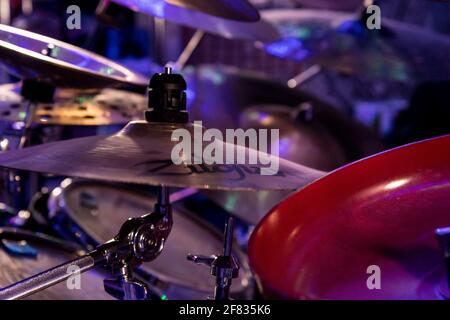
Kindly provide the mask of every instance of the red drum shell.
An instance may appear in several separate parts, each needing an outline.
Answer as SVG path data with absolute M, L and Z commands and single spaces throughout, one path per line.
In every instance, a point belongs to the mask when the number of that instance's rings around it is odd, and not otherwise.
M 249 247 L 250 263 L 264 294 L 269 297 L 299 299 L 303 298 L 318 299 L 430 299 L 441 298 L 438 293 L 439 282 L 444 282 L 444 257 L 439 248 L 434 232 L 436 228 L 450 226 L 450 134 L 390 150 L 348 165 L 331 173 L 296 193 L 275 207 L 257 226 L 250 240 Z M 370 290 L 367 285 L 369 276 L 367 268 L 373 265 L 379 266 L 381 271 L 381 290 Z

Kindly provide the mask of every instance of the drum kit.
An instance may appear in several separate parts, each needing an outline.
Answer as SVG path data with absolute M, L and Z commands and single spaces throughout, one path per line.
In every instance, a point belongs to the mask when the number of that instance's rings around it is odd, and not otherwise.
M 21 82 L 0 86 L 0 122 L 2 131 L 0 165 L 4 167 L 0 235 L 0 299 L 124 299 L 128 300 L 167 299 L 252 299 L 261 294 L 266 298 L 311 299 L 450 299 L 450 197 L 450 136 L 444 136 L 382 152 L 384 146 L 373 132 L 315 97 L 259 74 L 218 66 L 184 67 L 206 31 L 228 38 L 248 39 L 263 44 L 266 51 L 280 36 L 279 30 L 246 1 L 168 0 L 155 1 L 111 0 L 116 4 L 197 30 L 178 60 L 165 66 L 148 81 L 145 77 L 103 57 L 60 41 L 0 24 L 0 62 Z M 214 142 L 228 153 L 260 156 L 280 163 L 278 173 L 263 176 L 264 164 L 217 164 L 210 158 L 201 163 L 185 161 L 178 165 L 173 162 L 172 153 L 177 142 L 171 137 L 175 129 L 193 134 L 203 128 L 192 119 L 201 120 L 205 126 L 222 131 L 235 128 L 280 129 L 280 156 L 221 141 Z M 185 201 L 201 194 L 211 199 L 226 216 L 223 236 L 218 228 L 198 215 Z M 368 290 L 366 268 L 377 264 L 382 270 L 383 290 Z M 241 223 L 248 227 L 250 240 L 243 245 L 235 238 L 235 230 Z M 327 67 L 325 52 L 315 62 Z M 210 268 L 210 277 L 204 269 L 193 263 Z

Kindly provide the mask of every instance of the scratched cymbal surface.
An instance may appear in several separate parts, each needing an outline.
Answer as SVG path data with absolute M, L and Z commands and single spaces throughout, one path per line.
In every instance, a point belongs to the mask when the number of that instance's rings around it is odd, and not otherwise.
M 325 173 L 273 156 L 238 146 L 218 142 L 223 148 L 225 157 L 227 146 L 236 156 L 244 154 L 247 163 L 251 152 L 261 160 L 255 164 L 210 164 L 185 164 L 175 165 L 170 155 L 178 141 L 170 141 L 174 129 L 182 129 L 191 134 L 191 146 L 195 132 L 195 126 L 191 124 L 182 125 L 154 123 L 135 121 L 130 123 L 117 134 L 106 136 L 96 136 L 62 141 L 6 152 L 0 155 L 0 166 L 17 169 L 50 173 L 60 175 L 119 182 L 180 187 L 192 187 L 204 189 L 275 190 L 292 190 L 303 186 L 320 177 Z M 196 159 L 184 151 L 178 154 L 185 161 L 189 158 Z M 214 160 L 206 155 L 203 162 Z M 262 165 L 262 161 L 268 165 Z

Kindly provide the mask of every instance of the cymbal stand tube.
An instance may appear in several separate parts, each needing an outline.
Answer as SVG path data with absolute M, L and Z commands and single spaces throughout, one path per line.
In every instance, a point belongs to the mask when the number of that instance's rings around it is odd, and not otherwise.
M 189 41 L 177 60 L 174 65 L 174 68 L 179 71 L 183 69 L 191 57 L 194 52 L 197 48 L 200 42 L 203 38 L 204 36 L 204 32 L 200 30 L 196 30 L 196 31 Z
M 216 284 L 214 294 L 214 300 L 229 300 L 229 295 L 232 279 L 232 277 L 227 272 L 223 272 L 227 270 L 220 270 L 223 268 L 219 268 L 216 273 Z M 231 259 L 232 248 L 234 229 L 234 217 L 229 217 L 227 222 L 225 226 L 224 238 L 223 259 L 226 260 Z
M 287 84 L 289 88 L 293 89 L 299 86 L 305 82 L 309 80 L 319 73 L 322 69 L 320 65 L 314 64 L 294 77 L 287 81 Z
M 35 115 L 36 107 L 36 103 L 32 102 L 33 101 L 28 101 L 27 105 L 26 114 L 24 121 L 24 125 L 20 139 L 19 146 L 18 144 L 18 149 L 21 149 L 25 147 L 30 141 L 30 135 L 34 117 Z
M 168 201 L 169 197 L 168 188 L 161 187 L 159 200 L 155 208 L 155 212 L 136 218 L 128 219 L 122 226 L 118 234 L 111 240 L 101 245 L 91 252 L 79 258 L 52 268 L 4 288 L 0 290 L 0 299 L 19 299 L 25 297 L 66 280 L 75 273 L 70 271 L 75 266 L 75 271 L 81 273 L 89 270 L 99 264 L 110 266 L 113 270 L 118 267 L 121 272 L 119 283 L 124 292 L 123 297 L 127 299 L 137 297 L 145 300 L 148 296 L 148 291 L 144 284 L 132 278 L 132 269 L 141 263 L 154 260 L 161 252 L 172 227 L 171 205 Z
M 55 267 L 23 280 L 17 283 L 11 285 L 0 290 L 0 300 L 14 300 L 23 298 L 28 296 L 66 280 L 73 276 L 74 272 L 69 271 L 75 269 L 80 274 L 93 268 L 99 260 L 96 261 L 95 255 L 90 254 Z

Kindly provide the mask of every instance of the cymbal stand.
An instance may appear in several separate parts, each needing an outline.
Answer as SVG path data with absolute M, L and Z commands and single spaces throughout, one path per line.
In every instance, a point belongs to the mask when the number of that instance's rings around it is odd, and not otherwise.
M 186 46 L 180 55 L 177 60 L 173 65 L 173 68 L 176 70 L 181 71 L 189 60 L 194 52 L 197 48 L 204 36 L 204 32 L 201 30 L 196 30 L 194 34 L 191 38 Z
M 445 228 L 440 228 L 435 231 L 437 237 L 441 248 L 444 254 L 444 259 L 446 274 L 447 277 L 446 282 L 440 289 L 441 294 L 443 295 L 445 299 L 450 299 L 450 227 Z
M 17 149 L 21 149 L 27 146 L 31 143 L 31 135 L 33 127 L 33 123 L 37 103 L 49 103 L 53 101 L 55 87 L 35 80 L 27 79 L 23 79 L 20 93 L 27 103 L 27 108 L 23 122 L 23 126 L 19 135 L 19 141 L 16 147 Z M 24 175 L 19 175 L 14 170 L 9 172 L 7 184 L 8 190 L 13 198 L 10 202 L 17 209 L 23 209 L 23 205 L 26 201 L 27 197 L 22 194 L 22 193 L 27 185 L 29 188 L 28 192 L 31 196 L 38 191 L 39 178 L 38 174 L 31 173 L 27 176 L 29 179 L 28 183 L 25 185 L 24 179 Z M 47 51 L 51 51 L 50 47 Z
M 201 264 L 209 266 L 211 271 L 211 275 L 216 276 L 216 281 L 214 293 L 214 300 L 230 300 L 229 296 L 232 279 L 237 278 L 239 274 L 239 266 L 232 254 L 232 248 L 234 228 L 234 218 L 230 216 L 225 226 L 223 254 L 218 256 L 214 255 L 208 256 L 188 254 L 187 259 L 197 264 Z
M 0 299 L 18 299 L 26 297 L 70 278 L 74 273 L 68 270 L 75 270 L 80 274 L 100 265 L 106 265 L 114 271 L 119 269 L 119 275 L 115 280 L 105 280 L 105 290 L 117 297 L 117 291 L 113 292 L 113 287 L 121 289 L 120 297 L 127 299 L 146 299 L 150 297 L 149 289 L 144 283 L 137 280 L 132 276 L 132 270 L 141 263 L 154 260 L 161 252 L 172 227 L 172 208 L 169 202 L 169 189 L 163 186 L 159 188 L 159 196 L 153 212 L 138 218 L 131 218 L 122 225 L 118 234 L 111 240 L 99 246 L 94 250 L 78 258 L 45 271 L 4 288 L 0 290 Z

